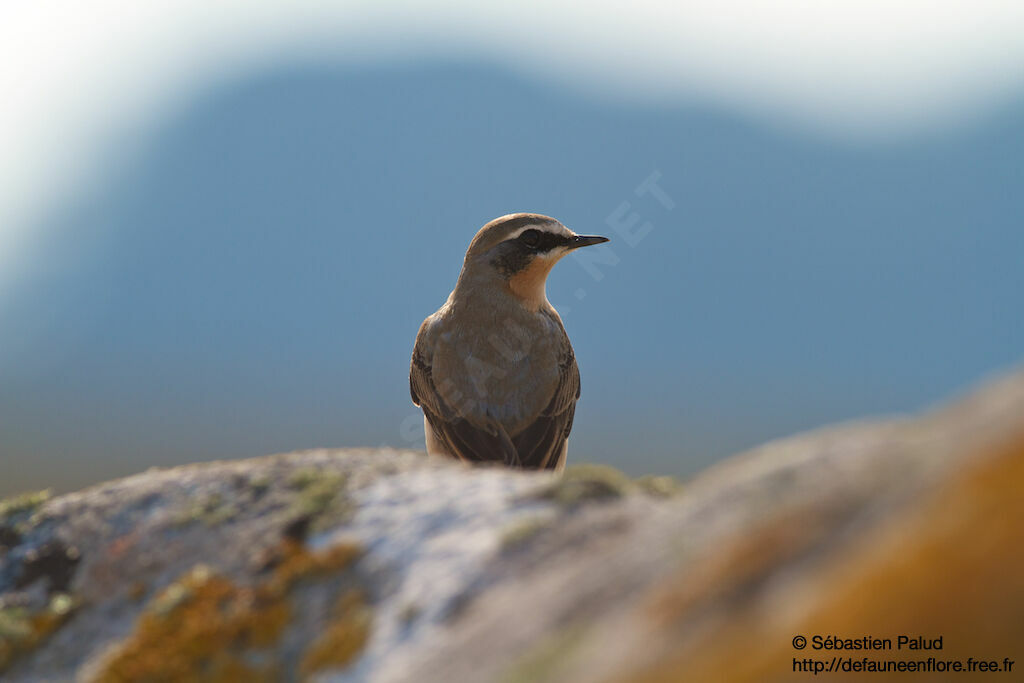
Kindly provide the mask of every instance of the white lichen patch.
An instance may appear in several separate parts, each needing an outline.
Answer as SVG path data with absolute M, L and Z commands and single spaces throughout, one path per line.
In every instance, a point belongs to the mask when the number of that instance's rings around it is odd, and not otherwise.
M 338 681 L 366 680 L 385 681 L 410 670 L 410 666 L 457 613 L 483 577 L 489 564 L 502 552 L 504 539 L 510 526 L 535 521 L 542 524 L 560 514 L 559 506 L 534 500 L 528 494 L 551 483 L 551 475 L 539 474 L 508 477 L 508 471 L 453 468 L 407 471 L 383 478 L 352 495 L 358 511 L 343 528 L 312 538 L 313 547 L 332 545 L 343 540 L 355 540 L 368 550 L 362 564 L 381 594 L 374 610 L 374 630 L 364 654 L 353 667 L 322 679 Z

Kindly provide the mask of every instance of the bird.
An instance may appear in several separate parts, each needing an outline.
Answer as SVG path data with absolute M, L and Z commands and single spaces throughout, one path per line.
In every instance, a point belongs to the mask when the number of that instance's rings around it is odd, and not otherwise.
M 512 468 L 563 470 L 580 387 L 580 376 L 574 352 L 559 314 L 546 297 L 546 279 L 555 264 L 572 250 L 610 241 L 604 236 L 578 235 L 553 218 L 538 213 L 513 213 L 494 219 L 483 226 L 470 241 L 456 285 L 444 304 L 422 322 L 416 337 L 410 367 L 410 391 L 413 403 L 423 411 L 426 448 L 429 455 L 446 456 L 474 463 L 499 463 Z

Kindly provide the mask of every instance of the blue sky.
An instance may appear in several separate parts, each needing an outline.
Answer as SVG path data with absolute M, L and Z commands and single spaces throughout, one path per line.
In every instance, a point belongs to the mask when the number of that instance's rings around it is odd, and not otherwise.
M 133 109 L 117 97 L 108 106 L 118 130 L 83 124 L 76 128 L 84 160 L 68 165 L 48 145 L 29 145 L 35 128 L 26 126 L 21 148 L 63 180 L 5 216 L 8 264 L 0 299 L 0 454 L 4 472 L 0 493 L 50 484 L 65 488 L 158 465 L 320 446 L 376 445 L 421 446 L 405 377 L 417 324 L 441 303 L 455 281 L 467 241 L 481 224 L 502 213 L 524 210 L 553 214 L 578 232 L 609 234 L 599 274 L 568 258 L 553 273 L 548 289 L 574 341 L 584 381 L 570 458 L 611 463 L 628 471 L 685 474 L 741 448 L 826 422 L 922 408 L 1020 360 L 1024 331 L 1020 309 L 1023 199 L 1024 96 L 1010 85 L 965 108 L 949 93 L 886 130 L 883 98 L 862 107 L 868 128 L 829 114 L 839 94 L 814 104 L 783 78 L 765 107 L 763 88 L 743 99 L 737 78 L 721 77 L 735 94 L 721 97 L 686 83 L 623 91 L 612 77 L 603 89 L 560 47 L 558 78 L 495 54 L 405 56 L 351 48 L 362 56 L 289 52 L 262 34 L 264 59 L 225 68 L 223 54 L 205 57 L 217 79 L 163 75 L 166 93 Z M 613 228 L 617 216 L 634 214 L 651 228 L 634 246 Z M 654 176 L 672 206 L 636 188 Z M 701 69 L 672 52 L 677 68 Z M 707 74 L 737 66 L 722 58 Z

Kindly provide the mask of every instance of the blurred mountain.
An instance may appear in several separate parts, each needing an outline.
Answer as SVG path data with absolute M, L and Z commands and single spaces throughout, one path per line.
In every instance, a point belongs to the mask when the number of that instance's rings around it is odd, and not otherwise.
M 948 135 L 869 145 L 831 141 L 695 105 L 628 106 L 589 99 L 482 66 L 438 64 L 350 68 L 310 65 L 260 75 L 210 92 L 143 141 L 126 132 L 125 148 L 139 147 L 91 192 L 54 209 L 40 230 L 47 236 L 34 271 L 0 312 L 0 449 L 4 470 L 0 493 L 35 486 L 71 487 L 149 466 L 319 446 L 387 445 L 418 448 L 419 421 L 407 395 L 407 364 L 416 328 L 450 292 L 472 233 L 491 217 L 522 209 L 551 214 L 579 232 L 608 234 L 614 241 L 598 256 L 611 265 L 559 264 L 547 288 L 573 339 L 584 380 L 569 460 L 607 462 L 632 473 L 685 473 L 733 450 L 830 420 L 913 409 L 1018 360 L 1022 354 L 1024 101 Z M 607 223 L 625 203 L 652 227 L 634 246 Z M 635 189 L 654 174 L 673 207 Z

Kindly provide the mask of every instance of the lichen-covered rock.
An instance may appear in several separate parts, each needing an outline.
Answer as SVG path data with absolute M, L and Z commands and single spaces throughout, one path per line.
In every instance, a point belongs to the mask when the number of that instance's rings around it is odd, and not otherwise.
M 603 466 L 570 467 L 565 476 L 466 466 L 413 452 L 377 450 L 314 451 L 148 472 L 54 499 L 42 494 L 0 503 L 0 676 L 12 681 L 334 680 L 339 681 L 562 681 L 791 680 L 797 659 L 826 655 L 792 648 L 795 635 L 944 637 L 943 658 L 1024 659 L 1024 550 L 1024 375 L 1016 375 L 926 417 L 841 426 L 778 442 L 724 462 L 681 486 L 660 477 L 634 481 Z M 879 658 L 908 659 L 906 653 L 882 652 Z

